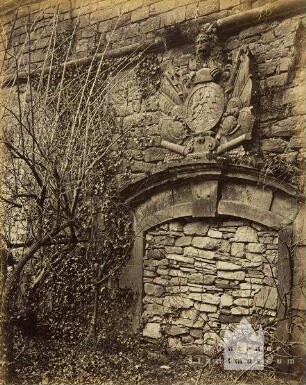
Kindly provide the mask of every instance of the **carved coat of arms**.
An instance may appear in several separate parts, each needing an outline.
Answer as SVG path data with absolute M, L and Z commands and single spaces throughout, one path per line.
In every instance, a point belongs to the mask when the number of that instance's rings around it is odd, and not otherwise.
M 200 69 L 190 76 L 189 81 L 183 80 L 181 76 L 172 69 L 168 70 L 165 74 L 161 86 L 160 107 L 163 114 L 160 121 L 161 141 L 161 146 L 182 155 L 186 155 L 191 152 L 202 153 L 214 152 L 219 154 L 234 148 L 251 139 L 255 118 L 253 107 L 254 84 L 252 56 L 248 47 L 240 49 L 231 63 L 224 64 L 224 56 L 213 26 L 209 25 L 198 35 L 196 43 L 197 56 Z

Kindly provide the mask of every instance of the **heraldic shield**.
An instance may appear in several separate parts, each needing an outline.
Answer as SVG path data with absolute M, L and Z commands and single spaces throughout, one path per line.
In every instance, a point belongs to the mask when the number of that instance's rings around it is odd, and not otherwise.
M 160 120 L 161 146 L 169 149 L 182 155 L 186 155 L 191 152 L 202 153 L 215 152 L 219 154 L 239 146 L 244 142 L 251 139 L 255 118 L 253 107 L 254 84 L 252 56 L 248 47 L 239 50 L 234 60 L 223 68 L 217 65 L 199 69 L 187 83 L 172 67 L 165 73 L 161 84 L 160 105 L 162 115 Z
M 186 122 L 188 126 L 193 131 L 198 133 L 207 132 L 214 128 L 220 120 L 223 114 L 225 102 L 224 90 L 221 86 L 213 82 L 197 84 L 186 100 L 187 118 Z

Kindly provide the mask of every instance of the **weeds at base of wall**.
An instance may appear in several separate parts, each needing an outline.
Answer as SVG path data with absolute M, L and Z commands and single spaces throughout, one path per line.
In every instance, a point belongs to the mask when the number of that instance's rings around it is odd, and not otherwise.
M 53 370 L 42 372 L 35 382 L 32 377 L 30 383 L 24 378 L 19 380 L 18 384 L 65 385 L 75 384 L 90 385 L 130 385 L 134 384 L 151 385 L 205 385 L 251 384 L 260 383 L 267 385 L 299 385 L 303 384 L 303 378 L 297 375 L 278 373 L 271 371 L 249 371 L 244 373 L 235 371 L 224 371 L 220 365 L 200 365 L 190 364 L 187 357 L 180 357 L 174 354 L 166 354 L 160 351 L 152 344 L 138 344 L 128 352 L 121 351 L 113 353 L 107 353 L 97 350 L 85 350 L 75 352 L 68 347 L 60 352 L 66 357 L 66 368 L 57 367 L 56 361 L 49 363 L 53 365 Z

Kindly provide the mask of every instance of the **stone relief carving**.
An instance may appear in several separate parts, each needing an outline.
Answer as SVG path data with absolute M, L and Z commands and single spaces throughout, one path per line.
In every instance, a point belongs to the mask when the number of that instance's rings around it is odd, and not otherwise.
M 225 64 L 221 44 L 217 36 L 215 27 L 211 24 L 205 26 L 196 39 L 196 50 L 199 70 L 189 76 L 189 81 L 184 80 L 171 68 L 165 73 L 161 86 L 160 105 L 162 116 L 160 121 L 161 141 L 160 146 L 185 156 L 192 152 L 196 154 L 205 154 L 213 152 L 220 154 L 234 148 L 251 139 L 255 118 L 253 110 L 252 99 L 254 92 L 253 65 L 251 52 L 248 47 L 241 48 L 230 63 Z

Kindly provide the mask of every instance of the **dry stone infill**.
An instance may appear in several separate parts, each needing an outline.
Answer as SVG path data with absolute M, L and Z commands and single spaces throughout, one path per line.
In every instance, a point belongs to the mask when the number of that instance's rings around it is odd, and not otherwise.
M 152 339 L 166 338 L 170 348 L 188 354 L 199 354 L 216 343 L 229 323 L 239 322 L 242 317 L 258 314 L 268 320 L 276 316 L 277 300 L 277 284 L 276 269 L 278 236 L 276 231 L 267 229 L 263 226 L 245 221 L 226 220 L 219 222 L 198 221 L 189 222 L 183 220 L 167 223 L 150 230 L 146 235 L 145 254 L 143 264 L 144 273 L 143 320 L 143 336 Z

